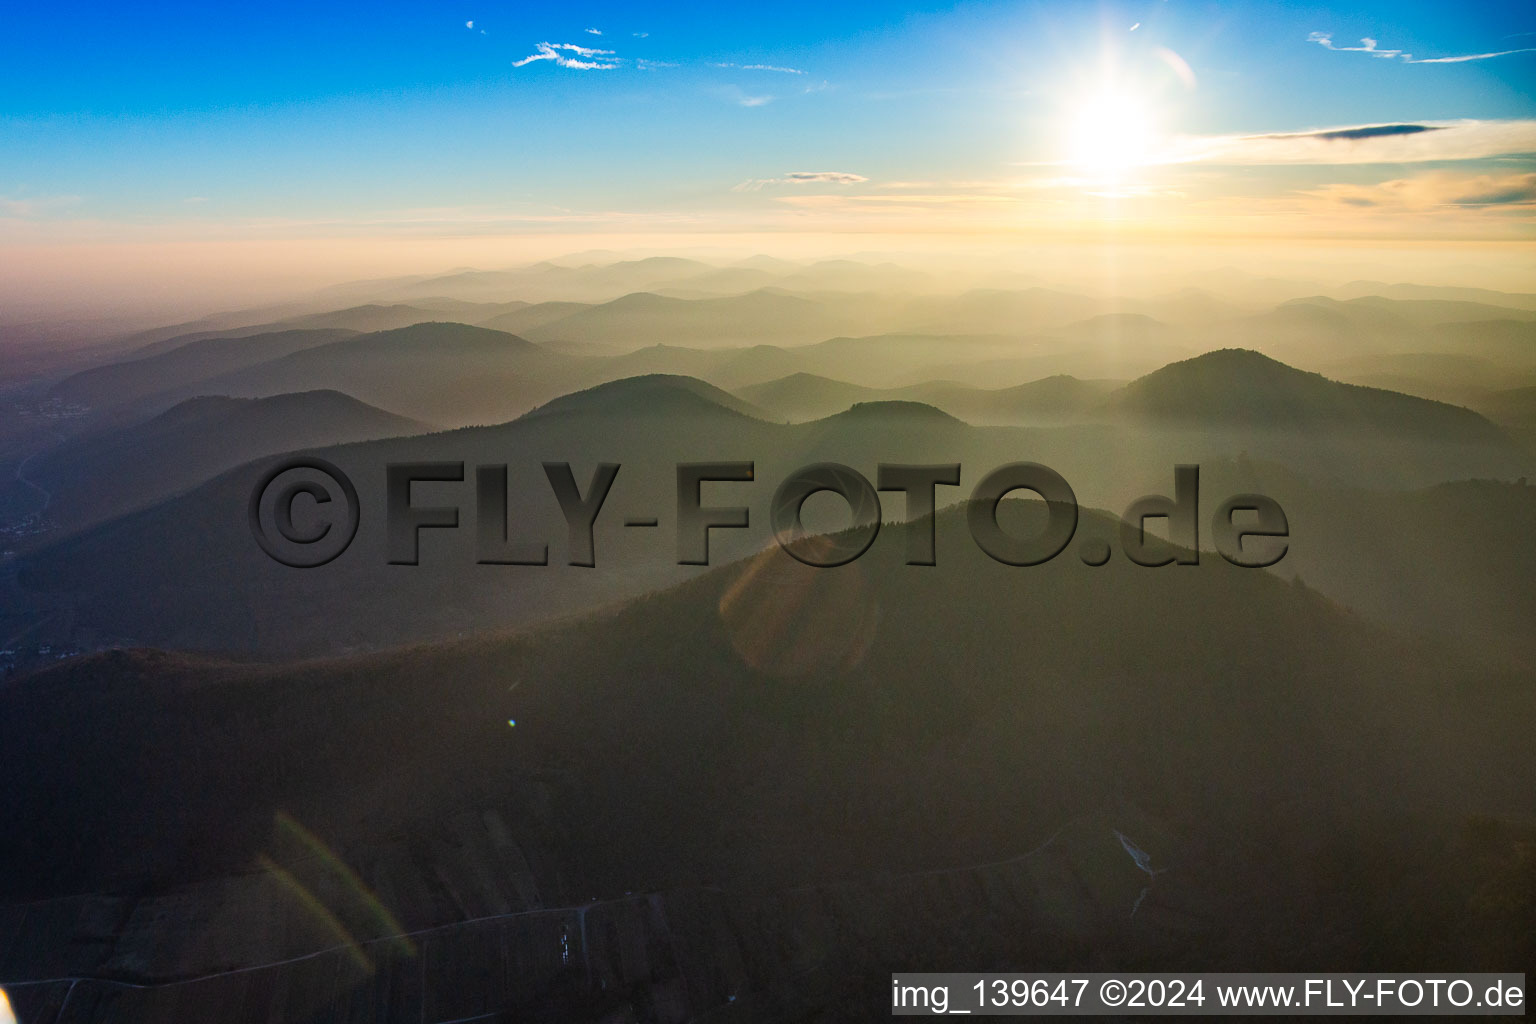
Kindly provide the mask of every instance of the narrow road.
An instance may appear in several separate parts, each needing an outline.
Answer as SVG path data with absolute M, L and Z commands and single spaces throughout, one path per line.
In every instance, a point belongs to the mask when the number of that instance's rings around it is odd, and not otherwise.
M 53 493 L 38 483 L 26 477 L 25 472 L 27 466 L 39 456 L 52 450 L 52 446 L 44 444 L 33 451 L 24 459 L 17 464 L 13 474 L 16 481 L 41 495 L 43 500 L 42 505 L 35 513 L 39 517 L 45 513 L 51 505 Z M 49 431 L 57 444 L 65 441 L 65 437 L 55 431 Z
M 35 514 L 40 516 L 45 513 L 51 504 L 52 496 L 51 492 L 36 482 L 27 478 L 24 472 L 26 467 L 30 462 L 48 449 L 42 449 L 32 453 L 18 464 L 14 472 L 15 481 L 35 491 L 42 496 L 43 502 Z

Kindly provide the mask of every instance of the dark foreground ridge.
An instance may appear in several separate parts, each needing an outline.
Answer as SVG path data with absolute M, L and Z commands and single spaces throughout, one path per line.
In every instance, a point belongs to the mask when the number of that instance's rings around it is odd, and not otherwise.
M 1374 628 L 1304 587 L 1208 558 L 1198 567 L 1144 570 L 1119 560 L 1092 570 L 1065 556 L 1022 575 L 974 550 L 959 508 L 938 517 L 939 566 L 914 571 L 893 543 L 835 571 L 806 569 L 775 550 L 614 609 L 540 630 L 283 667 L 239 666 L 135 650 L 78 659 L 0 690 L 0 761 L 8 820 L 28 823 L 0 848 L 0 975 L 28 1020 L 366 1020 L 883 1019 L 890 970 L 1223 968 L 1429 970 L 1451 962 L 1515 969 L 1533 954 L 1526 861 L 1536 784 L 1526 731 L 1536 700 L 1522 675 L 1475 667 L 1458 654 Z M 1008 502 L 1009 529 L 1030 530 L 1039 504 Z M 1109 537 L 1116 523 L 1084 511 L 1079 540 Z M 1145 852 L 1158 875 L 1142 872 L 1116 832 Z

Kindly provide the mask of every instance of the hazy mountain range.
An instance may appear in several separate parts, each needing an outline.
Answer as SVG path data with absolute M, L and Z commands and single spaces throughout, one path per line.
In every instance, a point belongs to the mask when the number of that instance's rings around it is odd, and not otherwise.
M 1327 283 L 1214 272 L 1185 287 L 1137 294 L 877 259 L 726 261 L 595 253 L 508 270 L 480 269 L 353 283 L 277 305 L 87 339 L 27 328 L 0 383 L 0 800 L 12 827 L 0 847 L 0 980 L 23 1019 L 204 1019 L 883 1019 L 892 970 L 1028 969 L 1520 969 L 1533 957 L 1531 724 L 1536 723 L 1536 295 L 1382 282 Z M 880 492 L 881 528 L 862 558 L 833 570 L 804 567 L 778 549 L 769 527 L 776 488 L 798 468 L 839 463 L 875 482 L 880 464 L 962 466 L 928 518 L 896 491 Z M 297 456 L 327 460 L 356 484 L 361 525 L 346 552 L 316 569 L 277 564 L 253 540 L 249 499 L 262 475 Z M 1004 566 L 977 547 L 972 490 L 989 471 L 1016 461 L 1045 464 L 1068 480 L 1081 507 L 1071 544 L 1044 566 Z M 1119 517 L 1138 497 L 1175 494 L 1175 466 L 1199 465 L 1197 565 L 1133 566 Z M 386 466 L 462 462 L 464 479 L 416 483 L 413 505 L 457 508 L 458 528 L 420 530 L 418 565 L 388 563 Z M 702 484 L 703 505 L 747 508 L 749 526 L 710 531 L 710 566 L 679 565 L 678 464 L 751 461 L 753 478 Z M 1238 569 L 1217 554 L 1212 513 L 1241 494 L 1272 497 L 1287 516 L 1286 556 L 1270 569 Z M 548 565 L 479 563 L 477 467 L 506 465 L 506 539 L 544 546 Z M 579 565 L 545 465 L 565 463 L 583 495 L 601 463 L 620 465 L 593 532 L 595 566 Z M 814 547 L 850 524 L 845 504 L 818 493 L 801 510 Z M 1005 500 L 998 525 L 1019 536 L 1042 529 L 1040 501 Z M 936 565 L 904 565 L 912 530 L 935 538 Z
M 82 637 L 219 651 L 315 653 L 435 637 L 560 614 L 685 578 L 672 544 L 675 465 L 682 462 L 754 460 L 761 484 L 735 488 L 758 528 L 721 532 L 717 544 L 726 557 L 745 555 L 767 541 L 767 507 L 776 483 L 801 466 L 824 461 L 848 463 L 873 480 L 876 462 L 963 463 L 962 490 L 944 492 L 941 501 L 956 501 L 989 469 L 1024 457 L 1053 467 L 1090 503 L 1120 509 L 1141 494 L 1168 492 L 1175 462 L 1245 457 L 1283 463 L 1306 479 L 1333 486 L 1426 487 L 1454 468 L 1479 476 L 1516 474 L 1530 458 L 1496 427 L 1469 411 L 1420 399 L 1330 382 L 1249 353 L 1223 351 L 1174 365 L 1089 401 L 1100 418 L 1047 427 L 978 427 L 914 401 L 865 401 L 846 412 L 792 426 L 777 422 L 763 409 L 693 378 L 653 376 L 608 383 L 552 401 L 510 424 L 310 449 L 352 476 L 368 514 L 347 558 L 297 576 L 256 549 L 240 510 L 265 461 L 242 465 L 234 445 L 217 448 L 229 456 L 209 483 L 131 516 L 30 552 L 18 562 L 31 609 L 22 620 L 62 617 Z M 472 481 L 434 491 L 462 507 L 466 528 L 427 537 L 423 566 L 389 566 L 383 551 L 384 466 L 429 461 L 508 465 L 517 528 L 552 545 L 548 568 L 475 566 Z M 598 529 L 599 574 L 563 566 L 563 521 L 539 466 L 547 461 L 570 461 L 583 483 L 597 461 L 623 466 Z M 664 529 L 637 535 L 618 524 L 628 515 L 657 515 Z M 1518 518 L 1497 535 L 1516 544 Z M 323 621 L 307 613 L 311 604 L 329 609 Z

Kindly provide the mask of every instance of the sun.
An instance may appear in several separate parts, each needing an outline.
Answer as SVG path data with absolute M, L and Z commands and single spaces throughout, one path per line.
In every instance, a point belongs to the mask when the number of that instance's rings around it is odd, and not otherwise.
M 1156 131 L 1156 122 L 1152 112 L 1142 99 L 1126 91 L 1106 90 L 1092 95 L 1069 109 L 1065 119 L 1065 143 L 1067 162 L 1097 180 L 1120 181 L 1135 169 L 1152 162 Z

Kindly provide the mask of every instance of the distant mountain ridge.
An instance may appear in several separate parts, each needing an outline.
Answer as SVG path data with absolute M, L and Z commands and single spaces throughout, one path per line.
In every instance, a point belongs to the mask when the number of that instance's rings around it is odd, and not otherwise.
M 449 425 L 504 421 L 573 383 L 578 361 L 506 332 L 452 322 L 429 322 L 377 333 L 353 336 L 208 379 L 202 386 L 211 392 L 252 396 L 321 387 L 342 390 L 362 400 L 416 418 Z
M 254 398 L 208 396 L 189 399 L 140 424 L 77 436 L 36 461 L 29 474 L 52 494 L 48 514 L 50 521 L 72 530 L 112 518 L 166 498 L 254 458 L 280 452 L 386 437 L 419 434 L 432 428 L 425 422 L 391 414 L 332 389 Z
M 300 315 L 236 328 L 212 329 L 190 332 L 155 341 L 133 350 L 130 355 L 134 357 L 157 355 L 193 342 L 216 338 L 234 338 L 292 330 L 342 329 L 361 333 L 387 330 L 436 319 L 448 308 L 475 316 L 495 315 L 508 311 L 497 306 L 480 307 L 475 304 L 442 300 L 418 305 L 371 303 L 348 308 Z M 514 302 L 506 305 L 521 307 L 526 303 Z
M 840 461 L 873 478 L 878 462 L 966 464 L 966 488 L 987 468 L 1022 459 L 1041 462 L 1066 475 L 1080 497 L 1116 507 L 1140 494 L 1166 492 L 1174 463 L 1229 459 L 1239 453 L 1286 462 L 1313 477 L 1393 489 L 1479 475 L 1515 479 L 1532 460 L 1482 417 L 1453 407 L 1339 384 L 1241 351 L 1174 365 L 1109 396 L 1080 422 L 1035 428 L 972 426 L 929 405 L 871 401 L 823 418 L 790 426 L 703 381 L 664 375 L 612 382 L 568 395 L 506 424 L 317 449 L 356 481 L 364 508 L 384 508 L 382 466 L 399 462 L 438 461 L 509 465 L 519 531 L 550 541 L 551 567 L 534 571 L 538 588 L 506 587 L 494 572 L 461 570 L 476 565 L 474 530 L 426 531 L 427 558 L 422 568 L 404 576 L 386 565 L 381 518 L 364 519 L 354 551 L 298 580 L 251 545 L 248 524 L 237 514 L 264 462 L 252 462 L 209 480 L 196 491 L 29 552 L 18 568 L 36 607 L 17 602 L 13 630 L 58 606 L 77 609 L 69 622 L 89 623 L 96 634 L 208 649 L 314 653 L 430 638 L 482 624 L 535 620 L 685 577 L 667 540 L 623 530 L 621 515 L 658 516 L 676 508 L 675 473 L 678 462 L 753 460 L 762 484 L 736 489 L 754 505 L 755 531 L 724 531 L 712 541 L 725 553 L 760 545 L 772 482 L 811 462 Z M 621 463 L 611 512 L 601 520 L 604 572 L 572 575 L 557 568 L 567 531 L 540 467 L 543 461 L 584 460 Z M 332 611 L 323 630 L 293 607 L 270 600 L 278 586 L 297 587 Z M 152 617 L 137 603 L 122 600 L 127 587 L 159 594 Z M 1255 407 L 1242 387 L 1276 384 L 1272 397 Z M 472 479 L 449 489 L 472 511 Z M 211 568 L 209 551 L 225 552 Z
M 1080 380 L 1069 375 L 1059 375 L 1007 388 L 989 389 L 943 381 L 884 389 L 865 387 L 802 372 L 737 390 L 741 396 L 791 419 L 820 419 L 860 402 L 911 401 L 931 405 L 967 422 L 979 425 L 1025 425 L 1075 421 L 1097 404 L 1115 385 L 1109 382 Z
M 356 336 L 355 330 L 335 329 L 289 330 L 243 336 L 220 336 L 183 342 L 156 354 L 88 369 L 70 376 L 52 388 L 51 394 L 63 401 L 94 407 L 113 407 L 198 384 L 207 379 L 310 348 L 317 347 Z
M 577 413 L 604 416 L 661 416 L 670 414 L 713 413 L 722 410 L 771 423 L 778 419 L 771 412 L 696 378 L 672 374 L 651 374 L 608 382 L 557 398 L 526 413 L 521 419 L 526 420 L 543 416 Z
M 1251 350 L 1223 349 L 1167 366 L 1129 384 L 1106 401 L 1105 408 L 1111 415 L 1172 424 L 1242 426 L 1247 428 L 1309 432 L 1368 430 L 1481 444 L 1502 444 L 1508 440 L 1493 424 L 1471 410 L 1394 392 L 1331 381 L 1320 374 L 1299 370 Z

